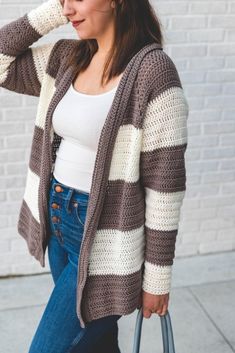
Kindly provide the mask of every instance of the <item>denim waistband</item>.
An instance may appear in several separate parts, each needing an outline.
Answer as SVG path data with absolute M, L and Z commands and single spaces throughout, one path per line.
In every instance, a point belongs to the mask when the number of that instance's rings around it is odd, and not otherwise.
M 67 199 L 68 194 L 69 195 L 74 197 L 77 196 L 84 201 L 88 199 L 89 195 L 89 193 L 85 192 L 85 191 L 73 188 L 60 182 L 56 179 L 54 175 L 52 175 L 51 182 L 51 187 L 54 188 L 58 185 L 63 189 L 59 192 L 60 197 Z

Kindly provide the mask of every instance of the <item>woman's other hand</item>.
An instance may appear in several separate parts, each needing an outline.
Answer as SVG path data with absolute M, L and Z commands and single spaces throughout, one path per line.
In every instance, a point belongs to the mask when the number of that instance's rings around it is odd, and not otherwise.
M 154 295 L 146 292 L 142 290 L 142 291 L 138 307 L 139 309 L 142 305 L 143 311 L 143 317 L 148 318 L 150 318 L 153 313 L 155 313 L 161 316 L 165 315 L 168 309 L 169 297 L 169 293 L 160 295 Z

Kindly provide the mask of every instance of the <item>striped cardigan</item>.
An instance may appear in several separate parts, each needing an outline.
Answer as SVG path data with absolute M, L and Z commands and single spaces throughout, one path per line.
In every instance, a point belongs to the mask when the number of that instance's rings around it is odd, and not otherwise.
M 126 315 L 132 312 L 137 308 L 142 289 L 148 293 L 157 294 L 169 293 L 171 286 L 171 275 L 181 206 L 185 193 L 186 176 L 184 156 L 187 144 L 187 128 L 188 106 L 177 70 L 172 60 L 156 42 L 145 46 L 130 60 L 119 83 L 113 102 L 104 124 L 100 137 L 93 174 L 83 238 L 81 246 L 78 268 L 77 293 L 77 315 L 83 328 L 92 320 L 113 314 Z M 62 12 L 62 6 L 59 0 L 48 0 L 19 18 L 0 28 L 0 86 L 14 92 L 39 97 L 24 194 L 18 220 L 18 232 L 25 239 L 30 253 L 45 267 L 45 253 L 50 235 L 47 204 L 49 185 L 52 176 L 56 155 L 61 139 L 53 130 L 52 117 L 54 109 L 69 87 L 74 77 L 74 71 L 69 67 L 65 69 L 65 60 L 80 41 L 73 39 L 61 39 L 56 42 L 30 47 L 33 43 L 53 29 L 69 22 Z

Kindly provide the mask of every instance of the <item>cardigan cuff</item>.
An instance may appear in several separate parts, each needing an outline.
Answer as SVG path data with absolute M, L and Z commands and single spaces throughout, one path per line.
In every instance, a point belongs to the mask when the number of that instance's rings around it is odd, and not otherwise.
M 143 280 L 142 285 L 142 289 L 146 292 L 156 295 L 165 294 L 170 292 L 171 286 L 172 266 L 163 266 L 157 265 L 150 263 L 147 261 L 145 261 L 144 264 Z
M 60 26 L 61 25 L 67 24 L 69 21 L 67 17 L 63 15 L 63 9 L 62 5 L 59 0 L 49 0 L 32 10 L 27 13 L 27 16 L 29 21 L 31 25 L 35 30 L 38 33 L 42 36 L 46 34 L 51 31 L 51 30 Z

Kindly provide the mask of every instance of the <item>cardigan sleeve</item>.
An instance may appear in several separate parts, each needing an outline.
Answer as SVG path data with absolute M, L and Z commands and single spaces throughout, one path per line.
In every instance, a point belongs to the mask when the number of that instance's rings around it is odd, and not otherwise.
M 40 95 L 41 84 L 46 71 L 47 64 L 52 50 L 58 42 L 40 45 L 34 47 L 30 47 L 33 43 L 53 29 L 69 22 L 67 17 L 62 14 L 62 6 L 59 0 L 48 0 L 29 12 L 23 16 L 7 24 L 0 29 L 0 87 L 23 94 L 36 96 Z
M 178 231 L 180 216 L 180 210 L 185 193 L 186 187 L 185 153 L 187 145 L 187 130 L 188 104 L 186 100 L 176 68 L 172 60 L 163 52 L 156 68 L 157 72 L 156 78 L 153 84 L 152 90 L 143 121 L 141 154 L 140 155 L 140 179 L 144 189 L 145 199 L 145 247 L 142 286 L 143 291 L 156 295 L 159 294 L 165 294 L 170 292 L 171 284 L 172 265 L 175 254 L 175 244 Z

